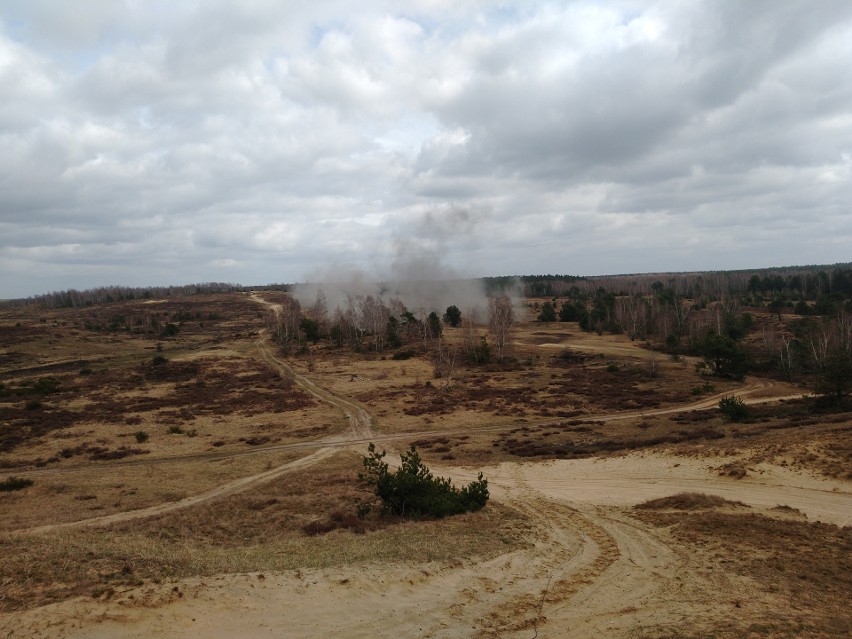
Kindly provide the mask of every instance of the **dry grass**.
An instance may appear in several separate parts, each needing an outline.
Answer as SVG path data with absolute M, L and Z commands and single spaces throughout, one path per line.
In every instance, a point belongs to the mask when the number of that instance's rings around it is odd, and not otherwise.
M 35 484 L 23 492 L 0 493 L 0 530 L 8 531 L 47 524 L 67 522 L 141 508 L 172 501 L 198 494 L 237 478 L 263 471 L 299 458 L 304 452 L 276 452 L 213 460 L 175 460 L 167 462 L 131 465 L 113 464 L 106 465 L 96 464 L 66 470 L 61 473 L 47 471 L 30 475 Z
M 35 317 L 20 309 L 0 311 L 0 373 L 6 389 L 22 389 L 50 375 L 60 381 L 57 393 L 3 393 L 0 404 L 5 423 L 16 426 L 1 432 L 0 466 L 36 482 L 25 490 L 0 493 L 0 529 L 7 530 L 125 511 L 185 497 L 295 458 L 296 452 L 223 457 L 272 444 L 316 440 L 347 427 L 341 413 L 307 397 L 260 362 L 256 344 L 264 310 L 241 294 L 46 311 Z M 716 410 L 603 423 L 589 419 L 594 414 L 655 408 L 697 400 L 691 389 L 705 385 L 687 357 L 677 363 L 658 355 L 651 370 L 650 355 L 622 336 L 583 335 L 575 325 L 520 323 L 512 341 L 514 361 L 502 366 L 459 368 L 451 383 L 433 377 L 434 365 L 422 355 L 401 361 L 316 347 L 312 359 L 294 359 L 294 367 L 337 395 L 360 401 L 376 418 L 379 433 L 410 433 L 425 461 L 477 465 L 532 458 L 604 456 L 642 448 L 667 448 L 681 454 L 743 457 L 742 466 L 765 461 L 842 478 L 852 477 L 852 413 L 820 414 L 803 402 L 753 410 L 749 423 L 724 424 Z M 101 530 L 73 530 L 38 536 L 0 536 L 0 610 L 27 608 L 77 595 L 106 596 L 143 582 L 202 575 L 402 561 L 422 562 L 491 557 L 527 543 L 530 527 L 517 512 L 490 503 L 484 511 L 435 522 L 396 522 L 353 519 L 358 457 L 342 452 L 324 465 L 289 475 L 248 492 L 167 515 Z M 733 600 L 731 618 L 708 621 L 712 636 L 849 636 L 850 530 L 808 523 L 781 509 L 766 516 L 736 512 L 731 504 L 706 495 L 675 495 L 633 512 L 648 525 L 659 526 L 709 588 L 726 593 L 732 581 L 756 587 L 770 605 L 739 616 Z M 177 338 L 161 341 L 156 338 L 107 328 L 117 315 L 170 319 L 176 312 L 188 317 Z M 687 621 L 681 626 L 636 631 L 639 637 L 698 637 Z M 714 380 L 717 392 L 733 392 L 740 384 Z M 137 443 L 136 431 L 148 432 L 148 441 Z M 154 366 L 152 358 L 159 353 L 168 362 Z M 128 454 L 116 463 L 97 459 Z M 44 472 L 26 470 L 35 463 L 45 465 Z
M 727 588 L 731 596 L 731 614 L 715 619 L 701 619 L 701 632 L 696 632 L 694 624 L 646 629 L 636 637 L 679 637 L 695 639 L 711 636 L 720 638 L 759 637 L 800 637 L 813 638 L 848 637 L 852 632 L 852 618 L 848 607 L 852 584 L 852 528 L 792 520 L 782 512 L 778 516 L 699 510 L 687 512 L 645 510 L 636 512 L 641 519 L 656 526 L 670 527 L 674 543 L 685 549 L 683 555 L 691 564 L 690 571 L 707 576 L 706 588 Z M 745 585 L 738 588 L 732 587 L 732 579 Z
M 23 470 L 29 467 L 65 467 L 100 461 L 138 457 L 153 458 L 239 451 L 266 444 L 285 444 L 324 437 L 344 430 L 348 423 L 338 411 L 320 403 L 261 361 L 257 345 L 257 330 L 263 326 L 261 309 L 242 295 L 194 296 L 151 304 L 136 302 L 79 309 L 4 309 L 0 321 L 0 468 Z M 165 340 L 137 333 L 136 318 L 153 315 L 162 323 L 179 314 L 186 318 L 177 338 Z M 134 330 L 109 331 L 110 317 L 127 317 Z M 141 431 L 149 435 L 147 442 L 137 442 L 134 434 Z M 43 317 L 31 316 L 34 310 Z
M 322 467 L 291 474 L 246 493 L 148 520 L 113 526 L 106 530 L 79 530 L 34 536 L 0 538 L 0 574 L 6 575 L 0 596 L 0 610 L 19 610 L 79 595 L 99 596 L 150 581 L 229 573 L 337 566 L 378 562 L 428 562 L 491 557 L 524 545 L 529 528 L 521 516 L 512 510 L 491 504 L 480 512 L 437 521 L 411 522 L 371 520 L 362 534 L 340 529 L 321 535 L 310 535 L 303 530 L 309 522 L 326 520 L 337 511 L 355 512 L 355 481 L 361 459 L 351 453 L 340 453 Z
M 725 507 L 739 507 L 748 508 L 743 502 L 727 500 L 719 496 L 693 492 L 685 492 L 666 497 L 650 500 L 637 505 L 635 508 L 649 510 L 679 510 L 683 511 L 703 509 L 711 509 Z

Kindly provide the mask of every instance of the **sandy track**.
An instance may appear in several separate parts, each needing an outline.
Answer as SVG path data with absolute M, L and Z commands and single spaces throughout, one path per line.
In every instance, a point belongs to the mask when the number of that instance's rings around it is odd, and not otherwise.
M 770 466 L 757 466 L 743 481 L 720 477 L 713 466 L 726 460 L 700 460 L 648 453 L 616 458 L 502 464 L 484 469 L 494 498 L 522 512 L 532 525 L 528 547 L 483 562 L 431 565 L 369 565 L 271 575 L 233 575 L 180 581 L 178 597 L 172 586 L 144 586 L 106 603 L 79 599 L 0 618 L 0 629 L 11 629 L 10 637 L 234 637 L 328 636 L 343 637 L 555 637 L 626 636 L 643 626 L 684 620 L 684 610 L 707 612 L 707 617 L 728 610 L 730 591 L 696 600 L 702 577 L 689 574 L 685 558 L 658 532 L 633 519 L 625 507 L 647 499 L 688 490 L 714 493 L 757 506 L 790 505 L 823 522 L 848 523 L 852 502 L 848 482 L 834 482 Z M 306 458 L 172 504 L 63 525 L 101 525 L 166 512 L 246 489 L 288 471 L 315 463 L 335 450 L 327 444 Z M 338 407 L 350 418 L 352 443 L 373 436 L 370 417 L 361 407 L 327 392 L 276 358 L 263 340 L 258 343 L 263 358 L 317 397 Z M 602 421 L 715 407 L 720 396 L 712 396 L 684 407 L 593 417 Z M 480 469 L 432 467 L 435 473 L 462 482 L 472 480 Z M 754 382 L 741 392 L 745 395 L 764 395 L 772 391 L 768 383 Z M 746 401 L 771 401 L 766 397 L 750 397 Z
M 68 473 L 80 470 L 89 470 L 95 466 L 105 468 L 167 464 L 183 461 L 213 461 L 278 452 L 332 447 L 345 448 L 373 443 L 389 442 L 422 438 L 505 431 L 517 428 L 516 423 L 482 426 L 397 432 L 390 435 L 373 431 L 373 418 L 360 406 L 326 391 L 307 378 L 294 372 L 290 366 L 273 355 L 263 341 L 258 341 L 258 347 L 268 363 L 286 375 L 290 375 L 307 390 L 319 399 L 331 403 L 341 410 L 351 422 L 351 435 L 342 439 L 332 437 L 316 440 L 253 447 L 247 450 L 202 453 L 177 456 L 165 456 L 152 459 L 129 459 L 106 462 L 71 464 L 62 467 L 25 470 L 16 470 L 16 474 L 25 477 Z M 801 398 L 807 396 L 802 394 L 779 394 L 775 384 L 769 380 L 752 380 L 743 387 L 727 393 L 717 393 L 691 403 L 657 409 L 584 415 L 576 418 L 588 421 L 608 422 L 704 410 L 717 409 L 719 399 L 726 395 L 733 395 L 742 398 L 745 404 L 753 405 Z M 531 427 L 553 424 L 553 418 L 528 420 L 523 425 Z
M 317 398 L 340 409 L 350 422 L 351 436 L 349 440 L 334 440 L 334 446 L 323 445 L 322 441 L 313 443 L 320 448 L 305 457 L 253 475 L 240 478 L 199 494 L 175 501 L 139 509 L 57 524 L 50 524 L 8 532 L 15 534 L 37 534 L 77 527 L 97 527 L 159 515 L 194 506 L 207 501 L 239 493 L 275 479 L 284 474 L 312 466 L 333 455 L 339 446 L 364 441 L 372 436 L 372 419 L 366 411 L 356 404 L 326 391 L 304 376 L 297 373 L 287 364 L 274 356 L 261 331 L 261 338 L 255 343 L 264 361 Z M 253 295 L 252 299 L 277 309 L 277 307 Z
M 17 631 L 8 636 L 140 638 L 153 636 L 226 638 L 237 636 L 251 638 L 290 636 L 367 637 L 491 637 L 527 639 L 534 637 L 629 637 L 639 628 L 682 621 L 686 610 L 692 618 L 714 619 L 729 612 L 732 599 L 749 600 L 748 584 L 720 576 L 720 588 L 707 588 L 706 575 L 694 574 L 682 551 L 670 547 L 660 531 L 643 526 L 621 507 L 599 504 L 609 476 L 621 472 L 621 478 L 642 472 L 653 476 L 665 462 L 673 476 L 684 464 L 662 456 L 630 456 L 620 468 L 587 460 L 569 476 L 562 476 L 574 463 L 503 464 L 488 471 L 494 498 L 524 513 L 531 525 L 528 548 L 507 553 L 489 561 L 425 565 L 381 564 L 301 571 L 266 576 L 232 575 L 180 581 L 176 596 L 173 584 L 142 587 L 106 602 L 78 599 L 0 619 L 0 627 Z M 578 475 L 601 483 L 597 490 L 570 488 Z M 458 481 L 466 481 L 473 471 L 457 470 L 451 473 Z M 633 483 L 632 496 L 642 495 L 648 486 Z M 774 486 L 775 495 L 781 499 L 789 490 L 782 484 Z
M 319 386 L 308 378 L 296 372 L 284 361 L 274 356 L 265 340 L 261 338 L 256 344 L 263 358 L 269 365 L 278 370 L 287 377 L 291 379 L 313 396 L 339 409 L 346 415 L 350 422 L 351 436 L 346 441 L 350 442 L 354 440 L 364 441 L 373 436 L 372 425 L 373 419 L 364 409 L 355 403 L 333 394 Z
M 318 571 L 301 571 L 259 579 L 255 576 L 227 576 L 204 580 L 186 580 L 180 584 L 181 599 L 172 595 L 172 587 L 147 587 L 134 592 L 134 599 L 120 599 L 104 603 L 82 601 L 65 602 L 18 615 L 16 620 L 22 637 L 31 632 L 46 637 L 263 637 L 286 636 L 392 637 L 532 637 L 538 627 L 554 624 L 546 619 L 559 610 L 575 610 L 569 603 L 572 597 L 582 597 L 589 602 L 607 595 L 589 590 L 607 573 L 611 582 L 623 582 L 620 565 L 628 565 L 612 535 L 572 509 L 551 500 L 532 498 L 523 490 L 516 499 L 504 494 L 508 502 L 526 513 L 534 525 L 530 548 L 502 555 L 487 562 L 458 565 L 377 565 Z M 565 634 L 560 631 L 559 636 L 580 637 L 582 633 Z M 598 606 L 593 615 L 603 614 Z
M 263 330 L 257 344 L 263 358 L 267 363 L 294 381 L 306 391 L 317 398 L 338 408 L 346 415 L 350 422 L 351 432 L 351 439 L 362 440 L 369 438 L 373 435 L 372 429 L 373 419 L 364 409 L 355 403 L 334 394 L 321 387 L 305 376 L 298 373 L 288 364 L 274 355 L 269 347 L 269 342 L 264 337 L 267 331 Z M 281 309 L 280 305 L 269 302 L 256 294 L 251 294 L 250 299 L 273 310 L 277 315 Z
M 179 586 L 182 597 L 175 597 L 172 586 L 152 586 L 133 591 L 133 599 L 126 598 L 108 602 L 70 601 L 17 615 L 16 621 L 21 632 L 47 637 L 231 637 L 320 636 L 351 637 L 498 637 L 505 638 L 614 636 L 662 618 L 670 618 L 684 601 L 669 590 L 681 566 L 678 555 L 659 538 L 616 510 L 547 497 L 535 487 L 534 477 L 520 466 L 507 466 L 493 490 L 495 497 L 524 513 L 532 525 L 529 548 L 508 553 L 488 561 L 451 565 L 377 565 L 279 574 L 262 579 L 244 575 L 185 580 Z
M 448 429 L 389 435 L 376 434 L 372 429 L 373 418 L 359 405 L 328 392 L 306 377 L 297 373 L 287 364 L 273 355 L 262 337 L 256 344 L 263 358 L 268 364 L 292 379 L 309 393 L 341 410 L 350 422 L 350 436 L 344 439 L 334 438 L 318 441 L 266 447 L 232 453 L 211 453 L 209 459 L 216 459 L 286 450 L 318 449 L 306 457 L 251 476 L 240 478 L 199 494 L 179 500 L 140 509 L 58 524 L 51 524 L 8 532 L 16 534 L 35 534 L 77 527 L 98 527 L 168 513 L 247 490 L 292 471 L 306 468 L 327 458 L 340 448 L 358 446 L 373 442 L 388 442 L 412 438 L 504 430 L 515 426 Z M 623 496 L 619 504 L 632 503 L 685 490 L 689 486 L 740 501 L 762 497 L 757 503 L 765 505 L 774 500 L 774 488 L 743 495 L 726 485 L 710 486 L 707 478 L 693 479 L 681 478 L 666 482 L 656 473 L 650 481 L 653 486 L 637 481 L 636 477 L 622 477 L 616 471 L 603 481 L 605 494 Z M 604 422 L 716 408 L 723 392 L 686 405 L 642 411 L 589 415 L 586 419 Z M 812 507 L 825 501 L 812 498 L 807 492 L 797 488 L 798 496 L 788 500 L 788 504 L 829 521 L 848 523 L 851 509 L 842 504 L 827 509 Z M 749 395 L 771 390 L 771 383 L 759 379 L 734 393 L 750 405 L 801 396 L 769 396 L 750 398 Z M 111 464 L 116 466 L 174 462 L 182 458 L 169 458 L 160 460 L 133 460 Z M 571 485 L 581 490 L 589 489 L 588 482 L 598 485 L 594 475 L 575 478 Z M 90 465 L 60 469 L 50 469 L 18 474 L 31 475 L 67 472 Z M 468 476 L 449 467 L 444 473 L 448 476 Z M 399 456 L 391 454 L 386 460 L 393 465 L 399 465 Z M 638 493 L 633 488 L 642 486 L 639 496 L 631 502 L 622 500 Z M 193 460 L 206 459 L 206 455 L 192 455 Z M 573 460 L 570 464 L 582 462 L 599 460 Z
M 307 456 L 258 474 L 237 479 L 205 492 L 172 502 L 168 502 L 149 507 L 81 520 L 56 524 L 49 524 L 31 528 L 12 531 L 13 534 L 37 534 L 78 527 L 97 527 L 159 515 L 190 507 L 211 500 L 239 493 L 272 480 L 286 473 L 311 466 L 334 454 L 335 448 L 322 448 Z

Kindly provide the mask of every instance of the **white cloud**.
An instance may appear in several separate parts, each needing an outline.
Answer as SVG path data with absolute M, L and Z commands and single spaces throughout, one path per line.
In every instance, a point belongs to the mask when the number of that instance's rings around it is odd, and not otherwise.
M 212 2 L 188 3 L 88 0 L 63 8 L 45 0 L 8 0 L 0 12 L 0 297 L 111 283 L 138 284 L 196 280 L 296 281 L 332 262 L 384 275 L 434 262 L 436 271 L 471 275 L 528 272 L 612 272 L 825 262 L 848 260 L 852 193 L 852 67 L 852 6 L 847 2 L 652 3 L 625 1 L 556 3 L 416 2 L 367 1 L 354 10 L 349 3 Z

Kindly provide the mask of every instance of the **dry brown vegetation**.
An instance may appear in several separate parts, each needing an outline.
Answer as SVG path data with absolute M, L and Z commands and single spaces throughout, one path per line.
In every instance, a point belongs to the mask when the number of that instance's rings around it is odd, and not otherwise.
M 80 460 L 105 461 L 144 455 L 174 455 L 295 441 L 332 434 L 344 426 L 338 413 L 318 404 L 315 399 L 261 361 L 254 347 L 260 325 L 258 306 L 239 295 L 194 297 L 178 300 L 114 304 L 105 307 L 44 311 L 43 320 L 20 321 L 5 320 L 2 332 L 5 348 L 0 394 L 0 408 L 5 426 L 0 432 L 0 467 L 50 466 L 74 464 Z M 153 315 L 164 321 L 176 316 L 192 318 L 183 320 L 177 337 L 164 339 L 138 332 L 133 319 Z M 126 318 L 130 329 L 109 331 L 107 319 L 118 316 Z
M 489 588 L 515 600 L 496 609 L 520 611 L 514 620 L 482 607 L 479 619 L 498 619 L 479 636 L 501 636 L 509 627 L 533 631 L 539 623 L 557 623 L 576 595 L 597 582 L 602 593 L 641 569 L 659 581 L 660 566 L 618 566 L 670 551 L 670 571 L 687 576 L 658 608 L 664 622 L 626 603 L 622 610 L 598 608 L 596 616 L 636 620 L 626 637 L 848 636 L 851 621 L 842 601 L 852 595 L 849 527 L 818 523 L 789 506 L 761 508 L 707 492 L 673 494 L 632 509 L 592 503 L 592 510 L 552 504 L 555 481 L 526 484 L 518 476 L 527 464 L 618 457 L 629 453 L 657 455 L 675 468 L 687 460 L 708 460 L 700 481 L 724 482 L 746 493 L 768 467 L 831 483 L 833 492 L 846 494 L 852 470 L 852 413 L 808 398 L 752 406 L 744 422 L 728 423 L 714 407 L 723 394 L 747 393 L 745 399 L 794 395 L 803 389 L 780 381 L 709 379 L 696 370 L 696 359 L 655 354 L 623 336 L 582 333 L 575 324 L 518 323 L 502 363 L 458 365 L 451 378 L 437 377 L 435 360 L 420 348 L 402 347 L 405 357 L 312 344 L 286 358 L 287 365 L 326 391 L 363 407 L 373 416 L 373 437 L 391 451 L 414 443 L 426 463 L 468 481 L 484 465 L 495 473 L 494 498 L 484 511 L 436 522 L 407 522 L 355 516 L 359 454 L 347 449 L 244 491 L 157 515 L 99 527 L 68 528 L 29 534 L 24 529 L 169 504 L 301 459 L 333 441 L 342 444 L 356 431 L 341 407 L 310 391 L 263 354 L 265 308 L 245 294 L 231 293 L 53 310 L 0 309 L 0 480 L 15 475 L 35 482 L 0 497 L 0 610 L 11 613 L 78 596 L 101 603 L 138 596 L 138 587 L 201 576 L 350 566 L 415 565 L 427 562 L 466 566 L 471 581 L 487 559 L 504 558 L 510 572 L 526 562 L 538 572 L 517 580 L 488 573 Z M 729 584 L 755 584 L 755 597 L 725 599 Z M 476 600 L 467 580 L 449 618 Z M 463 329 L 444 328 L 447 344 L 460 344 Z M 178 335 L 163 338 L 157 330 L 172 322 Z M 537 584 L 528 592 L 516 592 L 516 581 Z M 635 558 L 630 551 L 654 538 Z M 701 588 L 714 589 L 706 606 Z M 284 295 L 263 293 L 269 302 Z
M 710 495 L 703 493 L 691 493 L 687 492 L 647 501 L 635 506 L 639 509 L 654 510 L 662 510 L 667 509 L 684 511 L 689 510 L 716 508 L 724 506 L 735 507 L 747 507 L 741 502 L 733 502 L 716 495 Z
M 749 607 L 745 600 L 734 596 L 731 601 L 731 612 L 727 619 L 718 619 L 714 625 L 713 636 L 723 638 L 746 637 L 848 637 L 852 631 L 852 620 L 848 612 L 849 595 L 852 590 L 852 528 L 790 519 L 782 507 L 779 516 L 749 513 L 717 512 L 712 508 L 727 504 L 694 506 L 684 505 L 684 499 L 678 498 L 664 504 L 655 504 L 654 508 L 668 508 L 690 512 L 661 512 L 645 509 L 637 516 L 655 526 L 668 527 L 675 542 L 683 547 L 685 556 L 690 557 L 693 571 L 707 576 L 707 588 L 718 587 L 720 575 L 730 574 L 747 577 L 751 588 L 775 605 Z M 640 636 L 697 638 L 708 636 L 683 624 L 649 630 Z
M 312 470 L 295 473 L 257 488 L 249 495 L 234 496 L 140 522 L 113 525 L 106 529 L 61 531 L 42 535 L 0 537 L 0 574 L 18 576 L 4 584 L 0 611 L 13 611 L 81 595 L 104 598 L 146 582 L 230 573 L 276 571 L 356 564 L 378 560 L 390 562 L 413 561 L 422 563 L 475 558 L 481 560 L 524 545 L 527 525 L 516 512 L 494 505 L 481 512 L 435 522 L 402 522 L 374 519 L 361 520 L 351 517 L 354 497 L 364 494 L 353 481 L 361 462 L 353 453 L 342 453 L 323 466 L 325 473 Z

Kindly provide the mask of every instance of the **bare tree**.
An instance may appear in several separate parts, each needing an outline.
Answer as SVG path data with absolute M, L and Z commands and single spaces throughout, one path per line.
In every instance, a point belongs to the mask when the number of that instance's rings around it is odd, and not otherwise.
M 793 340 L 787 335 L 781 337 L 779 352 L 781 367 L 788 379 L 792 380 L 798 371 L 798 360 L 796 356 L 796 352 L 793 346 Z
M 817 373 L 816 390 L 821 394 L 834 396 L 839 402 L 852 388 L 852 317 L 841 313 L 837 318 L 830 320 L 823 320 L 820 325 L 813 328 L 806 339 Z
M 321 288 L 317 293 L 317 295 L 314 303 L 310 308 L 308 313 L 311 318 L 316 321 L 321 334 L 326 334 L 328 330 L 328 323 L 329 319 L 328 314 L 328 307 L 326 297 L 323 290 Z
M 456 345 L 447 343 L 445 339 L 441 336 L 435 340 L 434 360 L 436 376 L 444 380 L 444 388 L 450 387 L 453 382 L 453 375 L 457 367 L 459 359 L 459 352 Z
M 479 336 L 474 322 L 472 317 L 472 313 L 469 312 L 463 316 L 462 325 L 462 334 L 464 352 L 471 353 L 479 342 Z
M 639 337 L 644 337 L 647 331 L 648 315 L 648 306 L 646 301 L 639 295 L 627 297 L 620 297 L 616 299 L 615 308 L 615 319 L 616 323 L 622 331 L 628 335 L 631 341 Z
M 683 336 L 687 330 L 689 319 L 693 311 L 693 306 L 685 300 L 679 295 L 675 295 L 671 302 L 672 310 L 672 315 L 674 319 L 675 331 L 674 335 L 678 338 Z
M 279 308 L 269 312 L 267 316 L 267 323 L 275 340 L 285 352 L 289 350 L 293 342 L 298 340 L 300 324 L 302 315 L 299 302 L 290 296 L 286 296 Z
M 492 334 L 497 352 L 498 360 L 502 361 L 505 354 L 511 329 L 514 323 L 514 313 L 511 299 L 506 295 L 489 298 L 489 328 Z
M 368 295 L 360 299 L 360 312 L 361 322 L 367 332 L 373 336 L 375 350 L 378 351 L 384 348 L 385 331 L 390 314 L 380 298 Z
M 366 330 L 365 326 L 362 323 L 362 319 L 358 307 L 358 299 L 352 297 L 351 295 L 347 295 L 347 301 L 345 310 L 343 311 L 344 325 L 347 331 L 347 340 L 356 350 L 360 350 Z
M 723 294 L 720 299 L 720 305 L 727 316 L 735 316 L 739 310 L 739 299 L 735 293 L 730 293 L 726 294 Z

